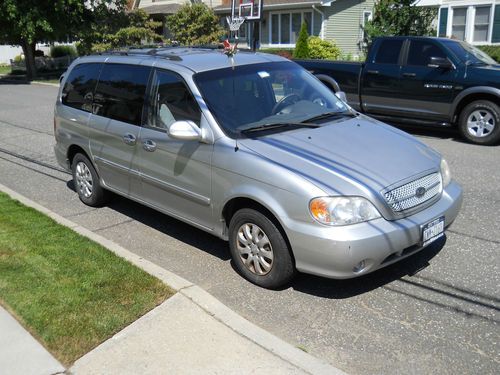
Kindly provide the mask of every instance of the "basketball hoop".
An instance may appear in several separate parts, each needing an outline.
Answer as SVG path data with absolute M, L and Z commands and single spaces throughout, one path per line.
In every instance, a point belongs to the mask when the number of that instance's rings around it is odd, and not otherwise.
M 235 17 L 231 19 L 230 17 L 227 17 L 227 22 L 229 26 L 230 31 L 231 31 L 235 32 L 239 30 L 241 26 L 245 21 L 245 18 L 243 17 Z

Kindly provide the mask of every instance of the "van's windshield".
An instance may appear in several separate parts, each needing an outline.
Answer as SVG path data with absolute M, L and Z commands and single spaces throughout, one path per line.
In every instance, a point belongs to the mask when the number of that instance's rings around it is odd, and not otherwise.
M 243 134 L 248 134 L 250 129 L 262 129 L 266 128 L 285 129 L 274 124 L 294 124 L 307 123 L 311 121 L 322 123 L 330 115 L 349 112 L 349 107 L 339 99 L 325 86 L 316 78 L 304 69 L 293 62 L 274 62 L 231 67 L 198 73 L 193 77 L 205 101 L 219 123 L 228 135 L 234 138 L 239 137 Z

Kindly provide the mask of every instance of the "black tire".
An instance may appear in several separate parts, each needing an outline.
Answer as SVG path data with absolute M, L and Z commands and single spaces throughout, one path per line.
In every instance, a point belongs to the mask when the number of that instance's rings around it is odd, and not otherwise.
M 79 153 L 74 156 L 72 163 L 72 170 L 74 186 L 78 194 L 80 200 L 85 204 L 89 206 L 96 207 L 102 206 L 108 199 L 108 192 L 101 187 L 99 177 L 93 165 L 85 155 Z M 82 180 L 86 180 L 88 184 L 86 185 Z
M 277 227 L 270 219 L 260 212 L 253 209 L 244 208 L 236 212 L 230 221 L 229 230 L 229 245 L 233 261 L 239 273 L 249 281 L 259 286 L 270 289 L 276 289 L 286 284 L 292 279 L 296 272 L 292 256 L 288 245 L 283 235 Z M 259 238 L 270 245 L 264 245 L 260 251 L 258 246 L 254 246 L 254 250 L 256 254 L 249 253 L 245 258 L 237 247 L 242 247 L 243 243 L 239 240 L 238 236 L 239 230 L 244 236 L 244 229 L 247 224 L 256 231 L 252 233 L 264 234 L 267 238 L 265 240 L 263 235 Z M 271 263 L 269 258 L 264 254 L 269 254 L 269 248 L 273 255 Z M 263 264 L 270 265 L 270 269 L 265 271 Z M 249 266 L 244 265 L 246 259 L 248 262 Z M 265 274 L 259 273 L 259 267 Z M 251 245 L 246 246 L 249 250 Z
M 462 136 L 467 140 L 473 143 L 483 145 L 492 145 L 498 143 L 500 140 L 500 110 L 498 105 L 488 100 L 477 100 L 467 105 L 460 114 L 459 119 L 459 129 Z M 493 125 L 492 130 L 482 130 L 484 125 L 479 124 L 481 120 L 476 114 L 489 114 L 483 118 L 488 118 L 487 125 L 489 126 Z M 469 120 L 471 120 L 475 123 L 476 118 L 479 126 L 475 126 L 470 129 L 469 124 Z

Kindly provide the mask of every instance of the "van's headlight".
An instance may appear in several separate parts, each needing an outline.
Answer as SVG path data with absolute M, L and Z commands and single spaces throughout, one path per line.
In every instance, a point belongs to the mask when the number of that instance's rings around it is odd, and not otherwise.
M 381 217 L 379 213 L 372 203 L 366 199 L 361 197 L 319 197 L 311 200 L 309 206 L 310 213 L 320 223 L 328 225 L 337 226 L 353 224 L 367 221 Z
M 450 183 L 451 179 L 451 173 L 448 164 L 444 158 L 442 160 L 441 158 L 440 168 L 442 179 L 443 184 L 443 188 L 447 186 Z

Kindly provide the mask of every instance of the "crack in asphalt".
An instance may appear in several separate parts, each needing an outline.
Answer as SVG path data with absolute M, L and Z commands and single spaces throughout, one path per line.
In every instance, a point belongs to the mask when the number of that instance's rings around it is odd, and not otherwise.
M 0 123 L 6 125 L 22 129 L 33 132 L 41 134 L 49 135 L 50 136 L 54 136 L 53 132 L 48 132 L 27 127 L 17 124 L 15 124 L 8 122 L 4 120 L 0 120 Z
M 452 233 L 459 235 L 482 241 L 496 244 L 500 244 L 500 241 L 492 239 L 486 239 L 486 238 L 474 235 L 472 235 L 457 231 L 448 229 L 447 232 Z

